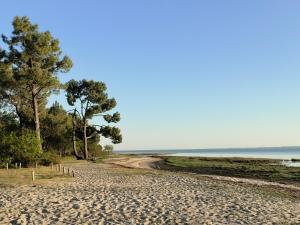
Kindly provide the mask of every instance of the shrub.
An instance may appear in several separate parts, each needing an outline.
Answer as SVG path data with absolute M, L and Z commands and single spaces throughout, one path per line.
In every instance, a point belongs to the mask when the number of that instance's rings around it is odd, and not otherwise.
M 37 140 L 35 136 L 32 132 L 28 132 L 19 136 L 15 135 L 17 134 L 13 132 L 7 134 L 3 133 L 0 134 L 0 162 L 2 165 L 7 163 L 12 164 L 21 162 L 23 166 L 28 166 L 29 164 L 33 164 L 38 158 L 39 155 L 38 144 Z
M 88 147 L 89 153 L 89 157 L 92 158 L 98 157 L 101 156 L 102 152 L 102 146 L 97 143 L 90 143 Z
M 52 163 L 56 164 L 60 163 L 60 157 L 54 152 L 50 151 L 48 152 L 44 152 L 44 153 L 40 155 L 39 159 L 39 163 L 43 165 L 48 166 Z

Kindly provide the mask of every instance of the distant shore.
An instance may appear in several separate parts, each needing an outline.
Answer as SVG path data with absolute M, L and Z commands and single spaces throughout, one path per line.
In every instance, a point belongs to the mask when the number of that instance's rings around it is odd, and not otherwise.
M 114 151 L 118 154 L 127 154 L 150 155 L 166 155 L 175 156 L 198 157 L 230 157 L 253 158 L 259 158 L 276 159 L 283 160 L 300 159 L 300 147 L 294 146 L 296 147 L 274 147 L 240 148 L 222 148 L 200 149 L 169 149 L 159 150 L 161 149 L 153 150 L 134 150 Z

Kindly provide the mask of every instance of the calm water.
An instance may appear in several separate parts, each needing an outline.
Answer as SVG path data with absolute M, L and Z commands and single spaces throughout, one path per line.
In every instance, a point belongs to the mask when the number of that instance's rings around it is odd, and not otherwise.
M 117 153 L 130 154 L 161 154 L 175 156 L 180 156 L 195 157 L 199 156 L 206 157 L 234 157 L 257 158 L 281 159 L 285 161 L 283 163 L 289 166 L 300 166 L 299 162 L 293 163 L 289 161 L 292 159 L 300 159 L 300 147 L 276 147 L 274 148 L 238 148 L 216 149 L 192 149 L 170 150 L 147 150 L 125 151 L 117 151 Z

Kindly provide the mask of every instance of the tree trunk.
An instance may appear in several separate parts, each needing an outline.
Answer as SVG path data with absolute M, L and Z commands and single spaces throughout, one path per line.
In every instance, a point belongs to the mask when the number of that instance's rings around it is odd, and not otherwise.
M 37 97 L 36 92 L 37 94 L 36 88 L 33 88 L 32 93 L 32 101 L 34 114 L 35 130 L 36 136 L 38 143 L 38 147 L 41 154 L 42 150 L 43 152 L 42 147 L 41 141 L 40 128 L 39 113 Z
M 20 133 L 23 134 L 24 122 L 24 120 L 20 109 L 20 105 L 19 103 L 15 105 L 16 113 L 19 119 L 19 123 Z
M 84 159 L 78 154 L 76 146 L 76 122 L 74 118 L 73 121 L 73 139 L 72 137 L 73 141 L 73 146 L 74 154 L 77 160 Z
M 85 119 L 84 120 L 84 131 L 83 129 L 84 133 L 84 158 L 87 159 L 88 159 L 88 150 L 87 135 L 87 126 L 86 122 L 87 123 Z

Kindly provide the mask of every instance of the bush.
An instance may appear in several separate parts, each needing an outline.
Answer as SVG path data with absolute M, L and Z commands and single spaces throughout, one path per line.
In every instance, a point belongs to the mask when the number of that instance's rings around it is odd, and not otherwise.
M 39 156 L 38 142 L 35 136 L 32 132 L 28 132 L 19 136 L 15 135 L 17 134 L 13 132 L 8 134 L 2 133 L 0 135 L 0 163 L 2 166 L 7 163 L 12 164 L 21 162 L 23 166 L 27 166 L 35 163 Z
M 15 136 L 16 139 L 12 145 L 14 152 L 14 162 L 22 162 L 22 164 L 26 166 L 30 164 L 34 164 L 37 159 L 38 158 L 40 153 L 39 154 L 38 142 L 34 134 L 30 132 L 24 134 L 19 137 Z
M 39 163 L 42 165 L 48 166 L 52 163 L 56 164 L 60 163 L 60 157 L 54 152 L 50 151 L 48 152 L 44 152 L 44 153 L 40 155 L 39 159 Z
M 89 158 L 93 158 L 101 156 L 102 152 L 102 146 L 97 143 L 89 143 L 88 148 L 89 154 Z
M 7 162 L 10 166 L 14 166 L 15 163 L 22 163 L 23 166 L 26 167 L 31 165 L 32 167 L 37 162 L 42 165 L 49 165 L 52 163 L 59 163 L 60 159 L 58 155 L 52 151 L 45 152 L 40 154 L 38 147 L 38 142 L 33 132 L 28 131 L 28 132 L 18 136 L 15 132 L 7 133 L 0 132 L 0 167 L 5 167 Z

